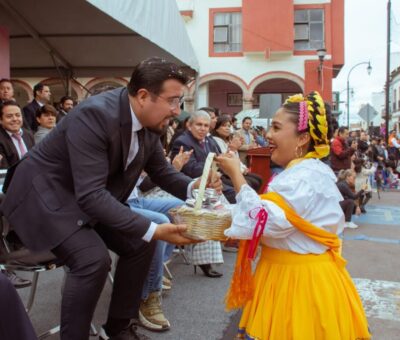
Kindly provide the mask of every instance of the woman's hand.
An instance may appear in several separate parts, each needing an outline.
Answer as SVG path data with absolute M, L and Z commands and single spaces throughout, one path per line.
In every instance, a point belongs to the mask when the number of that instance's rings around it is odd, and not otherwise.
M 240 159 L 232 154 L 228 152 L 229 153 L 218 155 L 215 159 L 219 167 L 225 174 L 231 178 L 235 176 L 236 174 L 240 174 L 241 173 L 240 166 Z

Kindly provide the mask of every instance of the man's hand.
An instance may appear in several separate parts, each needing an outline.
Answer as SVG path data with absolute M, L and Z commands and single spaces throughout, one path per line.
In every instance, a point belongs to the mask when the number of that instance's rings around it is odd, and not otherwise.
M 187 229 L 186 225 L 178 225 L 167 223 L 163 224 L 159 224 L 157 227 L 153 236 L 153 239 L 165 241 L 172 244 L 182 245 L 194 243 L 198 242 L 183 236 L 182 233 L 186 231 Z
M 193 149 L 189 151 L 184 151 L 183 146 L 181 146 L 179 152 L 175 157 L 172 162 L 172 164 L 177 171 L 181 171 L 181 170 L 183 167 L 189 160 L 193 152 Z
M 356 215 L 359 216 L 361 215 L 361 210 L 359 206 L 357 206 L 355 212 Z

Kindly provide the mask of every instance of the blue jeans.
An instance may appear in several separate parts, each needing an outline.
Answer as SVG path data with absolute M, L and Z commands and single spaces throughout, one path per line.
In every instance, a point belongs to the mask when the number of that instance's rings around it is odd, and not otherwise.
M 175 198 L 141 198 L 131 199 L 127 201 L 131 209 L 137 213 L 148 218 L 153 222 L 158 224 L 171 223 L 167 213 L 170 209 L 185 204 L 182 200 Z M 170 256 L 175 246 L 167 243 L 163 241 L 157 240 L 156 247 L 149 271 L 142 290 L 142 299 L 147 299 L 149 293 L 162 290 L 163 263 Z

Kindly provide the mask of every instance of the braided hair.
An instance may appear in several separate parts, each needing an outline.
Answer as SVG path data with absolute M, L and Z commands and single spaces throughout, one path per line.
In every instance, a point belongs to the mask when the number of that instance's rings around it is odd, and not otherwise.
M 298 132 L 300 134 L 305 132 L 309 133 L 311 137 L 307 155 L 306 158 L 325 158 L 329 153 L 329 141 L 332 134 L 332 130 L 330 126 L 331 121 L 330 112 L 330 106 L 326 107 L 322 98 L 317 91 L 313 91 L 305 97 L 301 94 L 297 94 L 289 97 L 283 105 L 284 110 L 292 115 L 292 121 L 299 127 Z M 307 121 L 305 125 L 301 124 L 302 119 L 301 114 L 301 107 L 305 102 Z

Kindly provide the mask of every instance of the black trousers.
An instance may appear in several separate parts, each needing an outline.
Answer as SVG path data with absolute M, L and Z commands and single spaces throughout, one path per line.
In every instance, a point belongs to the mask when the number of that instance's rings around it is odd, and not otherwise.
M 365 207 L 365 206 L 372 197 L 372 193 L 370 192 L 366 192 L 360 196 L 359 201 L 359 206 L 363 208 Z
M 90 325 L 96 305 L 105 283 L 111 265 L 111 261 L 108 249 L 116 253 L 119 257 L 115 272 L 113 290 L 109 310 L 109 317 L 124 319 L 137 318 L 140 303 L 142 287 L 150 266 L 155 247 L 155 241 L 148 243 L 140 239 L 134 239 L 119 231 L 103 226 L 97 226 L 93 229 L 84 227 L 72 235 L 52 251 L 68 268 L 62 299 L 61 314 L 61 325 L 60 334 L 62 340 L 87 340 L 89 336 Z
M 342 201 L 341 200 L 340 205 L 344 213 L 346 222 L 350 222 L 351 220 L 351 218 L 355 210 L 355 201 L 351 199 L 346 199 Z
M 0 339 L 5 340 L 37 340 L 37 337 L 27 314 L 18 294 L 9 279 L 1 273 L 0 274 Z

